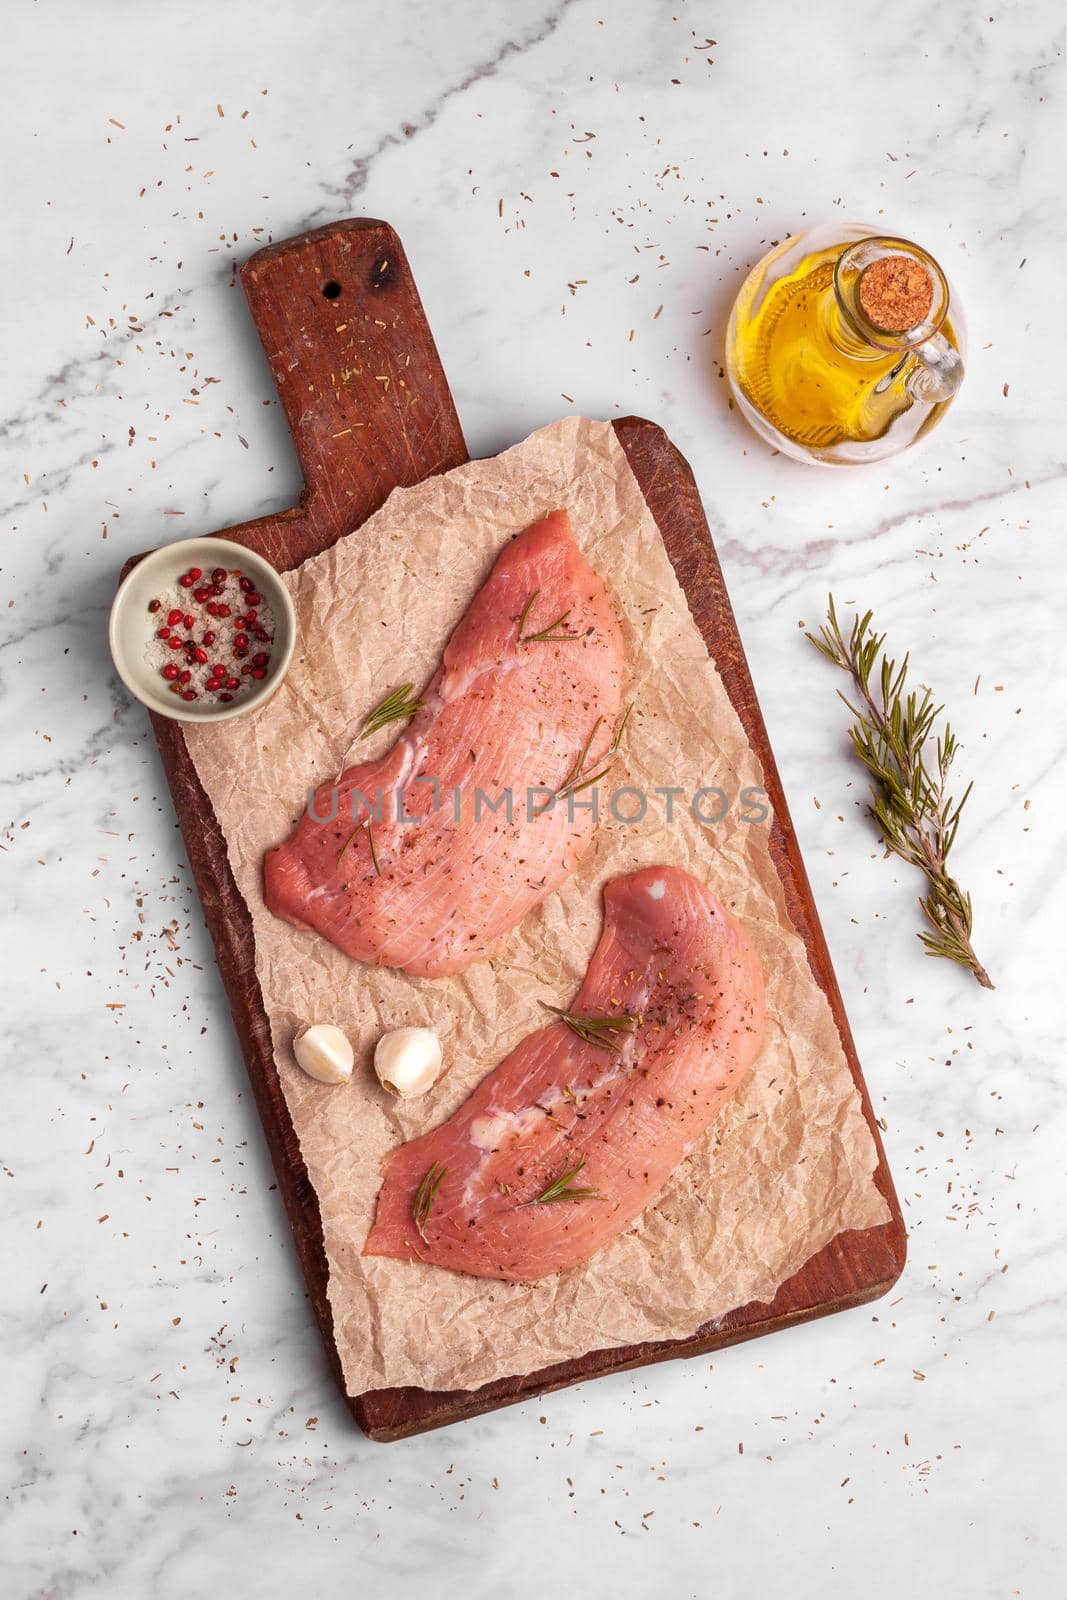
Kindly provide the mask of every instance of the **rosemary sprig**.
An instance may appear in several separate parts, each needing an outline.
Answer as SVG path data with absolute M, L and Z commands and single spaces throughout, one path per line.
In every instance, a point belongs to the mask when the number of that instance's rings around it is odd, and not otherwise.
M 620 1046 L 614 1042 L 617 1035 L 636 1032 L 639 1018 L 631 1014 L 621 1014 L 610 1016 L 587 1016 L 570 1012 L 543 1002 L 541 1003 L 571 1030 L 583 1042 L 605 1049 L 613 1053 L 620 1053 Z
M 517 620 L 518 639 L 520 643 L 535 642 L 567 642 L 581 637 L 580 633 L 555 631 L 565 625 L 570 614 L 570 607 L 562 613 L 554 621 L 538 632 L 527 634 L 524 629 L 531 610 L 540 593 L 540 589 L 536 589 L 527 599 Z
M 566 1168 L 554 1179 L 533 1199 L 520 1204 L 519 1209 L 532 1205 L 579 1201 L 587 1199 L 604 1199 L 603 1194 L 595 1188 L 575 1185 L 573 1181 L 581 1172 L 585 1165 L 585 1157 L 581 1156 L 572 1167 Z
M 949 724 L 935 734 L 935 725 L 943 710 L 928 687 L 919 694 L 907 687 L 909 656 L 899 664 L 884 653 L 885 635 L 873 631 L 871 611 L 854 620 L 847 641 L 841 631 L 832 594 L 828 602 L 828 620 L 817 635 L 806 635 L 827 659 L 850 676 L 858 692 L 859 707 L 839 690 L 840 697 L 856 719 L 849 732 L 853 750 L 872 778 L 870 814 L 877 824 L 887 850 L 922 871 L 929 887 L 919 903 L 933 930 L 918 933 L 927 955 L 952 959 L 970 970 L 982 987 L 994 988 L 971 943 L 973 917 L 971 899 L 948 870 L 948 860 L 971 783 L 958 801 L 948 794 L 949 774 L 958 746 Z
M 633 708 L 632 702 L 626 709 L 621 719 L 611 744 L 602 759 L 603 765 L 596 773 L 583 777 L 583 771 L 588 754 L 603 718 L 597 718 L 583 748 L 578 754 L 571 768 L 556 793 L 556 798 L 563 798 L 568 792 L 579 793 L 593 785 L 606 775 L 614 758 L 619 751 L 623 734 Z
M 412 1215 L 415 1227 L 421 1238 L 425 1241 L 424 1227 L 429 1217 L 437 1191 L 448 1169 L 435 1162 L 427 1172 L 420 1183 L 415 1195 L 412 1208 Z
M 361 727 L 359 738 L 366 738 L 390 723 L 399 720 L 408 720 L 422 707 L 422 703 L 414 693 L 414 684 L 408 683 L 397 688 L 384 698 L 369 714 Z

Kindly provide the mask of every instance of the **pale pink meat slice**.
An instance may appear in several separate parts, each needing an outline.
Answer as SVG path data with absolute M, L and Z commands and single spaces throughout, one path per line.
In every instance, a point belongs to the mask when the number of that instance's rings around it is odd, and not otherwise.
M 323 824 L 305 812 L 288 841 L 267 853 L 264 865 L 265 901 L 274 914 L 319 933 L 353 958 L 432 977 L 456 973 L 495 949 L 519 920 L 566 881 L 590 839 L 596 822 L 582 793 L 550 803 L 588 743 L 583 771 L 592 777 L 611 743 L 619 711 L 623 649 L 620 629 L 602 581 L 573 542 L 566 511 L 555 511 L 508 542 L 446 645 L 441 666 L 421 693 L 419 710 L 384 757 L 351 767 L 315 794 L 314 816 L 329 818 L 337 788 L 336 820 Z
M 745 932 L 701 882 L 678 867 L 645 868 L 608 884 L 604 892 L 604 927 L 571 1013 L 587 1017 L 635 1016 L 635 1031 L 615 1033 L 618 1052 L 582 1040 L 562 1021 L 527 1036 L 442 1126 L 398 1148 L 388 1158 L 374 1222 L 363 1253 L 422 1261 L 483 1277 L 530 1281 L 581 1263 L 635 1220 L 702 1136 L 757 1057 L 764 1041 L 764 984 L 756 955 Z M 538 1202 L 537 1197 L 572 1172 L 569 1186 L 596 1191 L 583 1199 Z

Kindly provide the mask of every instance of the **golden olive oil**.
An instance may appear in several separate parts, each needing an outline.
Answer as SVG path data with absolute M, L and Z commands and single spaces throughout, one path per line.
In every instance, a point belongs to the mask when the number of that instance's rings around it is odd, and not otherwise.
M 827 240 L 827 230 L 779 247 L 749 274 L 736 300 L 727 337 L 727 368 L 742 411 L 764 436 L 800 459 L 838 461 L 876 459 L 908 444 L 945 410 L 947 381 L 931 378 L 931 362 L 941 373 L 954 362 L 951 382 L 963 376 L 956 335 L 948 315 L 946 286 L 937 326 L 887 335 L 867 321 L 854 291 L 863 268 L 843 277 L 838 268 L 845 253 L 876 244 L 899 245 L 907 242 L 877 240 L 859 228 Z M 931 258 L 922 256 L 941 281 L 945 280 Z

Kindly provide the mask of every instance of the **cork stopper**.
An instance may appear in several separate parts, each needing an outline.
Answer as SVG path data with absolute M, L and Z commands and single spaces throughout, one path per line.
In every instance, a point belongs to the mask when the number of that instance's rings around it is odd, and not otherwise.
M 883 256 L 865 268 L 859 277 L 858 296 L 860 305 L 866 317 L 875 327 L 884 332 L 902 332 L 912 329 L 929 315 L 934 299 L 934 285 L 929 274 L 921 264 L 911 257 L 900 254 Z

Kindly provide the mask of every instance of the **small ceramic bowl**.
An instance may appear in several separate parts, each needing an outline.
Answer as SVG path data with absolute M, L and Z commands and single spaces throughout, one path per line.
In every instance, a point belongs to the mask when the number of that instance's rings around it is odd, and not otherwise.
M 274 695 L 288 671 L 296 641 L 296 618 L 290 595 L 275 569 L 259 555 L 238 544 L 215 536 L 181 540 L 156 550 L 138 563 L 121 583 L 113 601 L 109 623 L 109 644 L 117 674 L 133 695 L 156 714 L 178 721 L 201 723 L 228 720 L 260 707 Z M 270 606 L 275 625 L 267 676 L 230 703 L 203 700 L 187 703 L 171 692 L 158 670 L 145 659 L 146 647 L 154 634 L 156 618 L 148 609 L 151 601 L 174 585 L 191 566 L 198 566 L 206 573 L 219 566 L 251 578 Z

